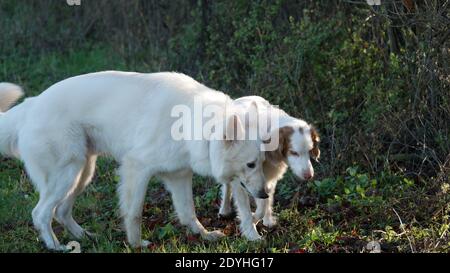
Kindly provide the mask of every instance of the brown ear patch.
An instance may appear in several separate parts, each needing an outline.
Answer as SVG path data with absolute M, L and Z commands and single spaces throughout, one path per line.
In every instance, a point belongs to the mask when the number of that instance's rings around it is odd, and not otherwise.
M 311 156 L 316 160 L 318 160 L 320 157 L 320 150 L 318 146 L 319 146 L 320 138 L 318 133 L 316 129 L 312 126 L 310 131 L 311 133 L 311 138 L 313 142 L 313 148 L 310 153 L 311 153 Z
M 286 157 L 291 145 L 291 141 L 290 140 L 291 136 L 294 132 L 293 128 L 289 126 L 286 126 L 279 129 L 279 140 L 278 149 L 277 149 L 273 151 L 269 151 L 265 154 L 268 158 L 268 159 L 276 162 L 283 161 Z
M 288 126 L 287 126 L 279 129 L 279 152 L 284 156 L 282 157 L 287 157 L 287 153 L 288 153 L 291 146 L 291 140 L 290 142 L 291 136 L 294 132 L 294 130 L 292 127 Z

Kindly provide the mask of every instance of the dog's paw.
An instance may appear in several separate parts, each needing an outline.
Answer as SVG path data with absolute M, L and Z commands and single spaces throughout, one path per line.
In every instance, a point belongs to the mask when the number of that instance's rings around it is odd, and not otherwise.
M 39 240 L 40 241 L 40 245 L 48 251 L 52 253 L 66 252 L 67 250 L 66 246 L 62 244 L 58 243 L 60 242 L 56 240 L 53 240 L 49 242 L 47 242 Z
M 241 228 L 240 226 L 242 236 L 246 238 L 247 240 L 252 241 L 258 241 L 262 240 L 262 237 L 258 232 L 256 228 L 256 225 L 252 224 L 253 225 L 241 225 Z
M 218 230 L 214 230 L 214 231 L 204 233 L 203 235 L 202 233 L 202 238 L 206 240 L 212 241 L 217 240 L 226 236 L 224 233 Z
M 263 219 L 263 215 L 262 215 L 258 213 L 252 213 L 252 220 L 254 224 L 256 224 L 262 220 Z
M 65 246 L 64 247 L 64 251 L 70 253 L 81 253 L 81 246 L 79 242 L 75 241 L 71 241 Z
M 146 248 L 152 243 L 150 241 L 146 240 L 142 240 L 141 242 L 141 246 L 142 248 Z
M 264 238 L 256 231 L 253 232 L 245 233 L 243 235 L 247 240 L 252 241 L 260 241 Z
M 274 228 L 277 224 L 277 217 L 273 216 L 269 216 L 271 217 L 264 217 L 263 220 L 263 225 L 269 228 Z
M 61 252 L 65 253 L 69 253 L 71 249 L 65 245 L 61 244 L 55 245 L 50 246 L 43 242 L 42 241 L 41 246 L 44 248 L 50 253 L 61 253 Z

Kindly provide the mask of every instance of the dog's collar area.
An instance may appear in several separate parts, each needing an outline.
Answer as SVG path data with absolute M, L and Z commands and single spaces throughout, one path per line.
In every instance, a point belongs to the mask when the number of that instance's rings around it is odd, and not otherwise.
M 247 188 L 243 182 L 241 181 L 240 183 L 241 185 L 246 191 L 249 195 L 253 196 L 249 190 Z

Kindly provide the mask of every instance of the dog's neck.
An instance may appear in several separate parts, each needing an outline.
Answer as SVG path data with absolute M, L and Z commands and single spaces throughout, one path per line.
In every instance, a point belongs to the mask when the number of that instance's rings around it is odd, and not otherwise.
M 287 160 L 287 159 L 283 158 L 285 159 L 274 159 L 270 160 L 266 159 L 263 164 L 264 175 L 265 175 L 267 182 L 276 181 L 278 181 L 285 173 L 288 167 Z

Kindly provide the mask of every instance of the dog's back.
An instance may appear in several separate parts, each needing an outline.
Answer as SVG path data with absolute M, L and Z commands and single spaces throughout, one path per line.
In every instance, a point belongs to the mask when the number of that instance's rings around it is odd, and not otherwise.
M 193 108 L 194 96 L 203 96 L 221 103 L 227 99 L 226 95 L 212 90 L 183 74 L 166 72 L 146 74 L 129 72 L 108 71 L 78 76 L 64 80 L 53 85 L 36 98 L 35 105 L 30 109 L 23 134 L 38 136 L 45 132 L 46 137 L 51 136 L 71 137 L 81 139 L 86 138 L 97 153 L 107 153 L 119 158 L 129 150 L 139 146 L 158 147 L 159 144 L 151 141 L 164 139 L 167 143 L 171 141 L 170 128 L 174 121 L 170 114 L 172 108 L 176 105 L 186 105 Z M 146 138 L 141 138 L 144 133 Z

